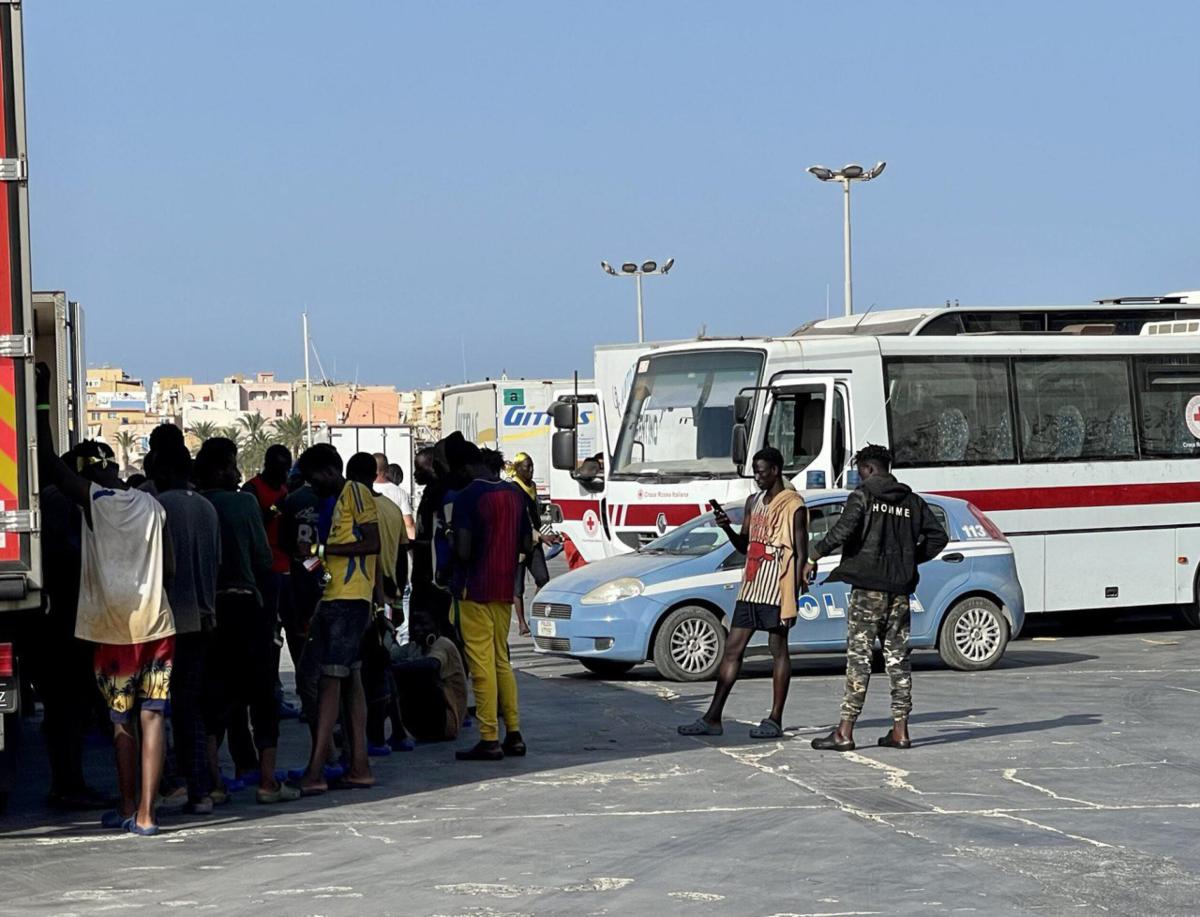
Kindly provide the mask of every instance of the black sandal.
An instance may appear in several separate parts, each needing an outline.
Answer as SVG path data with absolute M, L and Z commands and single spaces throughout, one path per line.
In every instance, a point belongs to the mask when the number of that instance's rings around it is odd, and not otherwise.
M 893 738 L 893 734 L 890 732 L 878 739 L 877 746 L 900 749 L 907 749 L 911 748 L 911 740 L 897 741 Z
M 811 743 L 812 748 L 818 750 L 831 750 L 839 752 L 855 751 L 856 745 L 852 740 L 847 742 L 841 742 L 838 738 L 836 730 L 825 737 L 814 738 Z
M 527 747 L 519 731 L 514 731 L 507 734 L 501 747 L 504 755 L 511 757 L 524 757 L 527 753 Z

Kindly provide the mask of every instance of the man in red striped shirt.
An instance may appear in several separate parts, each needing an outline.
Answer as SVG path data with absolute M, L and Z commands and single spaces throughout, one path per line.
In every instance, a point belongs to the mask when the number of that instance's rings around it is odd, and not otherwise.
M 474 689 L 481 740 L 473 748 L 456 753 L 459 760 L 500 761 L 505 755 L 524 756 L 526 748 L 520 732 L 516 682 L 510 665 L 507 641 L 510 629 L 516 570 L 521 558 L 532 549 L 532 532 L 528 515 L 524 510 L 524 496 L 512 483 L 504 482 L 485 465 L 480 449 L 467 441 L 458 441 L 449 460 L 455 476 L 470 482 L 459 490 L 453 501 L 450 522 L 456 562 L 452 593 L 458 598 L 459 622 Z M 499 717 L 503 717 L 506 733 L 503 745 L 499 742 Z

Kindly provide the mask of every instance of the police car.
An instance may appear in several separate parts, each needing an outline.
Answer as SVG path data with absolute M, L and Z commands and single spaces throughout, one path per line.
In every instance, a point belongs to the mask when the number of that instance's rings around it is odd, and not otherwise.
M 534 598 L 531 624 L 536 652 L 575 658 L 597 675 L 618 675 L 649 659 L 664 677 L 680 682 L 713 678 L 722 653 L 745 562 L 708 512 L 648 544 L 637 552 L 598 561 L 555 578 Z M 936 649 L 946 665 L 959 670 L 978 670 L 993 667 L 1023 625 L 1024 603 L 1011 545 L 988 517 L 966 501 L 928 494 L 925 498 L 951 538 L 942 554 L 922 566 L 920 582 L 912 601 L 911 647 Z M 792 653 L 844 651 L 849 586 L 826 580 L 841 558 L 835 555 L 820 560 L 816 581 L 800 599 L 799 620 L 789 633 Z M 810 537 L 814 542 L 825 536 L 844 508 L 847 491 L 804 493 L 810 512 Z M 725 508 L 735 526 L 742 524 L 743 506 Z M 766 633 L 758 633 L 749 646 L 766 652 Z

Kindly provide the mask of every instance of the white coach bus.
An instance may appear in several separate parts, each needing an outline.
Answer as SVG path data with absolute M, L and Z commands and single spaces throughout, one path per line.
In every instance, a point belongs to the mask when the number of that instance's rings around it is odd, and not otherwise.
M 917 489 L 967 499 L 990 515 L 1013 543 L 1029 613 L 1178 603 L 1192 626 L 1200 626 L 1196 603 L 1200 542 L 1200 337 L 1181 335 L 1130 335 L 1012 334 L 884 336 L 822 334 L 773 339 L 706 340 L 659 349 L 641 359 L 603 487 L 605 529 L 625 550 L 704 511 L 710 498 L 734 506 L 752 491 L 745 460 L 765 444 L 780 448 L 797 488 L 845 487 L 853 453 L 867 443 L 887 444 L 895 454 L 897 475 Z

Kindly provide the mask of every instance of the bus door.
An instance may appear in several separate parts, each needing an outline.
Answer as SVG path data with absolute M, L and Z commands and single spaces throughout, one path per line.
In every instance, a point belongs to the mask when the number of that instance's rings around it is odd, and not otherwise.
M 849 387 L 845 379 L 803 374 L 782 374 L 771 381 L 766 402 L 763 445 L 777 448 L 783 456 L 785 473 L 797 489 L 822 489 L 846 486 L 850 437 Z
M 556 431 L 553 435 L 551 453 L 549 522 L 559 531 L 571 539 L 585 561 L 591 562 L 615 554 L 607 511 L 606 489 L 609 445 L 600 402 L 600 392 L 593 387 L 556 392 L 550 412 Z

